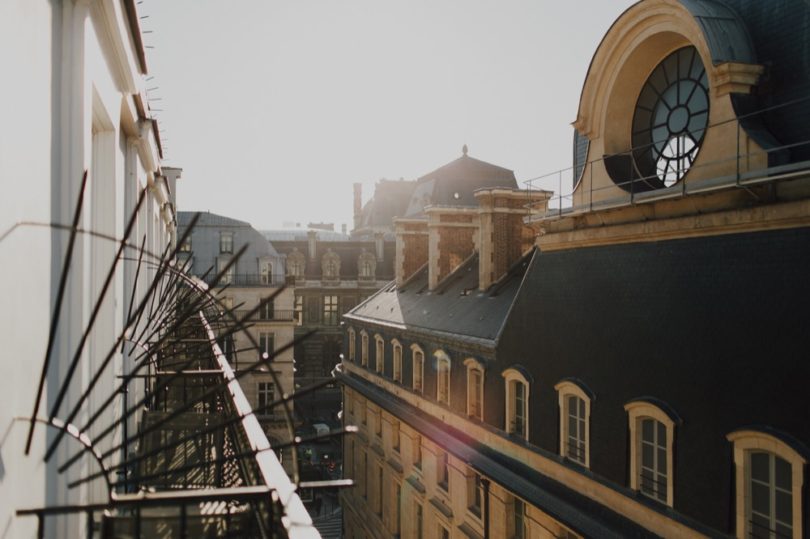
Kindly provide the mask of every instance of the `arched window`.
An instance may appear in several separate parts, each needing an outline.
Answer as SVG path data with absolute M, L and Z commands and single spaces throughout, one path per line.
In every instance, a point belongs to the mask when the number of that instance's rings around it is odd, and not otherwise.
M 291 276 L 297 279 L 299 278 L 303 278 L 305 274 L 306 262 L 305 256 L 294 247 L 293 251 L 287 255 L 287 275 Z
M 589 429 L 590 410 L 592 394 L 581 385 L 572 381 L 563 381 L 554 386 L 558 393 L 560 419 L 559 446 L 560 455 L 565 457 L 584 466 L 589 467 Z
M 402 347 L 400 343 L 397 339 L 392 339 L 392 353 L 393 373 L 393 377 L 394 381 L 401 383 L 402 381 Z
M 340 270 L 341 264 L 339 255 L 333 252 L 330 247 L 322 258 L 322 278 L 325 280 L 339 280 L 340 276 Z
M 362 280 L 373 280 L 375 277 L 377 261 L 375 255 L 372 254 L 363 249 L 358 258 L 358 277 Z
M 451 364 L 449 356 L 444 352 L 440 350 L 435 353 L 436 360 L 437 384 L 437 390 L 436 399 L 438 402 L 449 406 L 450 392 L 450 372 Z
M 416 344 L 411 345 L 412 355 L 412 385 L 413 391 L 421 394 L 423 391 L 424 369 L 424 351 Z
M 673 447 L 675 421 L 680 421 L 673 412 L 667 411 L 647 400 L 639 400 L 628 403 L 624 407 L 628 414 L 630 433 L 631 487 L 646 496 L 672 507 L 674 498 L 673 479 Z
M 382 374 L 384 365 L 384 340 L 378 333 L 375 337 L 375 371 Z
M 482 364 L 477 360 L 473 358 L 468 358 L 463 362 L 467 369 L 467 416 L 483 421 L 483 413 L 484 393 L 483 389 L 484 379 L 484 370 Z
M 369 342 L 368 335 L 364 329 L 361 333 L 361 365 L 367 368 L 368 364 L 368 348 Z
M 802 491 L 806 458 L 789 445 L 772 434 L 754 430 L 739 430 L 728 435 L 727 439 L 733 443 L 736 484 L 736 537 L 803 537 Z
M 505 429 L 508 433 L 513 434 L 524 439 L 528 439 L 529 433 L 528 415 L 529 381 L 525 375 L 519 370 L 515 368 L 511 368 L 504 371 L 501 375 L 505 378 L 506 389 L 505 393 L 506 397 L 506 406 Z
M 356 358 L 356 337 L 355 332 L 353 328 L 349 328 L 347 332 L 348 344 L 348 351 L 349 361 L 354 362 Z

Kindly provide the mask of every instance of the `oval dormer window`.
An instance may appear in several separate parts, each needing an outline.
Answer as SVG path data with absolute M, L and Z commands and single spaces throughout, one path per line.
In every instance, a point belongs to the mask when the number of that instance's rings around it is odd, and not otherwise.
M 641 181 L 653 188 L 669 187 L 683 178 L 695 161 L 706 131 L 709 115 L 709 102 L 707 76 L 705 68 L 695 47 L 688 46 L 671 53 L 654 69 L 641 90 L 634 112 L 632 135 L 633 156 Z

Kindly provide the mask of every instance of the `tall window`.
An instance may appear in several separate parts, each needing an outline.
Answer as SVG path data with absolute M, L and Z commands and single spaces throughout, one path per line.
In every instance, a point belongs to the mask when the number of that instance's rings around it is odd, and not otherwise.
M 558 397 L 560 413 L 560 455 L 587 467 L 589 466 L 589 427 L 590 405 L 591 399 L 590 394 L 576 383 L 569 381 L 565 381 L 554 386 L 558 393 Z
M 271 357 L 274 352 L 274 334 L 267 332 L 259 332 L 259 356 L 260 358 L 264 357 L 264 354 L 267 354 L 267 357 Z
M 528 411 L 529 383 L 525 376 L 517 369 L 511 368 L 503 372 L 506 384 L 506 431 L 524 439 L 528 439 Z
M 367 334 L 364 330 L 361 333 L 361 362 L 362 366 L 367 367 L 368 365 L 368 351 L 369 339 Z
M 374 279 L 376 267 L 376 257 L 374 254 L 366 252 L 365 248 L 358 258 L 358 276 L 360 280 L 369 280 Z
M 303 296 L 297 295 L 294 301 L 294 319 L 297 325 L 303 325 Z
M 414 506 L 415 512 L 414 518 L 415 534 L 416 539 L 423 539 L 423 522 L 424 518 L 423 513 L 423 508 L 421 504 L 416 501 Z
M 381 464 L 378 462 L 376 466 L 377 470 L 377 480 L 376 482 L 378 498 L 377 509 L 377 514 L 382 516 L 384 507 L 384 481 L 383 468 Z
M 483 492 L 481 480 L 481 476 L 472 469 L 468 467 L 466 480 L 467 486 L 467 505 L 469 510 L 476 516 L 480 517 L 481 513 Z
M 286 262 L 287 266 L 287 274 L 297 279 L 303 278 L 305 274 L 305 267 L 306 261 L 304 255 L 295 248 L 289 255 L 288 253 Z
M 260 263 L 260 284 L 272 284 L 272 265 L 269 261 L 263 260 Z
M 338 297 L 335 295 L 325 295 L 323 298 L 323 323 L 326 325 L 336 325 L 338 322 Z
M 275 317 L 274 301 L 268 301 L 262 305 L 259 312 L 259 316 L 261 320 L 273 320 Z
M 394 418 L 391 423 L 391 442 L 392 450 L 399 453 L 400 449 L 400 422 Z
M 525 539 L 529 537 L 527 530 L 526 507 L 524 501 L 518 498 L 513 498 L 513 506 L 511 528 L 511 536 L 515 539 Z
M 472 358 L 468 358 L 464 363 L 467 368 L 467 412 L 468 416 L 479 420 L 483 420 L 483 370 L 479 362 Z
M 392 342 L 393 370 L 393 377 L 394 381 L 402 383 L 402 347 L 398 340 L 394 339 Z
M 233 232 L 220 232 L 220 253 L 227 254 L 233 254 Z
M 275 389 L 273 383 L 269 382 L 259 382 L 257 388 L 257 409 L 261 415 L 272 415 L 272 409 L 266 409 L 274 400 Z
M 191 235 L 181 244 L 179 252 L 188 253 L 192 251 L 192 246 Z
M 415 433 L 412 439 L 412 457 L 413 465 L 416 469 L 421 471 L 422 467 L 422 446 L 421 435 Z
M 231 284 L 233 280 L 235 264 L 230 266 L 225 272 L 224 270 L 228 265 L 231 259 L 225 258 L 218 258 L 217 263 L 217 269 L 218 273 L 223 273 L 218 284 L 223 285 Z
M 423 388 L 424 364 L 424 351 L 416 345 L 412 345 L 412 378 L 413 376 L 412 384 L 414 392 L 422 394 Z
M 384 342 L 383 338 L 379 335 L 375 335 L 375 368 L 376 372 L 381 373 L 383 372 L 384 362 Z
M 449 480 L 448 456 L 447 452 L 441 449 L 437 449 L 436 458 L 437 484 L 444 490 L 448 492 Z
M 771 434 L 753 430 L 740 430 L 726 436 L 734 445 L 734 455 L 736 494 L 736 537 L 776 539 L 780 538 L 803 537 L 803 504 L 802 496 L 806 459 L 781 439 Z
M 448 529 L 443 525 L 439 523 L 439 539 L 450 539 L 450 533 Z
M 354 362 L 356 354 L 356 344 L 355 331 L 350 328 L 347 333 L 348 343 L 348 356 L 349 361 Z
M 631 487 L 651 498 L 671 506 L 673 502 L 673 473 L 672 451 L 675 423 L 672 417 L 658 407 L 646 401 L 635 401 L 625 405 L 630 428 L 631 452 Z
M 437 370 L 437 401 L 446 405 L 449 405 L 450 382 L 450 358 L 442 351 L 436 352 Z
M 395 482 L 394 489 L 394 499 L 395 503 L 394 512 L 394 521 L 393 532 L 395 536 L 399 536 L 401 529 L 401 508 L 402 498 L 401 485 L 399 482 Z
M 341 266 L 340 257 L 329 248 L 322 258 L 322 278 L 325 280 L 338 280 L 340 277 L 340 268 Z

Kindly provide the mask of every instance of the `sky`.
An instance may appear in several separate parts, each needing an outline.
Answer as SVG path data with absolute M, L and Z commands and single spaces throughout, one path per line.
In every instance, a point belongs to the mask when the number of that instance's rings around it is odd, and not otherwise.
M 364 203 L 379 179 L 415 179 L 459 157 L 467 143 L 470 156 L 514 170 L 519 182 L 571 167 L 573 127 L 581 90 L 593 53 L 611 24 L 633 1 L 621 0 L 142 0 L 138 6 L 147 51 L 149 99 L 161 126 L 165 147 L 165 164 L 184 168 L 178 187 L 178 210 L 214 212 L 250 222 L 257 230 L 279 228 L 286 223 L 330 222 L 352 228 L 352 183 L 362 182 Z M 557 191 L 556 179 L 537 186 Z

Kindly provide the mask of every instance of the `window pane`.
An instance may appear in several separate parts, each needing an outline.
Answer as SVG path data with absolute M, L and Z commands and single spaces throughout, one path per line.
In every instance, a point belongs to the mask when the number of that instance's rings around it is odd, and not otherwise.
M 645 419 L 641 421 L 642 431 L 642 440 L 646 442 L 653 443 L 653 438 L 654 420 L 650 419 Z
M 776 519 L 783 522 L 788 523 L 792 523 L 792 494 L 780 491 L 776 491 Z
M 753 481 L 752 486 L 752 499 L 751 503 L 753 511 L 765 515 L 770 515 L 770 499 L 768 486 Z
M 783 459 L 774 456 L 775 462 L 775 467 L 776 487 L 782 489 L 789 491 L 792 489 L 792 472 L 790 463 L 789 463 Z
M 667 460 L 666 457 L 666 450 L 659 447 L 658 452 L 657 471 L 661 474 L 666 475 L 667 470 L 666 467 Z
M 653 446 L 647 443 L 642 443 L 642 467 L 648 468 L 652 469 L 654 465 L 654 450 Z
M 751 461 L 751 478 L 763 482 L 769 482 L 769 454 L 759 452 L 757 453 L 752 453 L 750 457 Z

